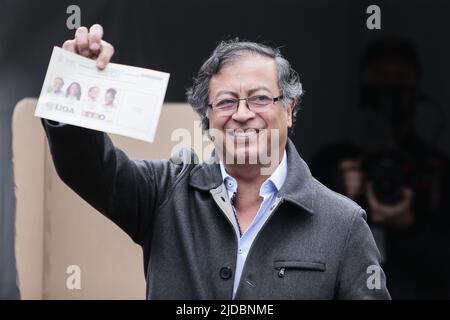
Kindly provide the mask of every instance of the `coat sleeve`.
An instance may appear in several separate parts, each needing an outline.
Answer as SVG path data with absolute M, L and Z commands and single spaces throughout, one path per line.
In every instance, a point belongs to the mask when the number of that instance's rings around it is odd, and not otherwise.
M 391 299 L 390 295 L 386 286 L 386 277 L 380 265 L 380 255 L 372 234 L 366 222 L 366 214 L 363 209 L 358 208 L 357 213 L 353 216 L 350 228 L 348 232 L 338 273 L 337 286 L 337 299 L 369 299 Z
M 113 221 L 137 243 L 142 245 L 152 229 L 152 221 L 163 191 L 167 189 L 172 177 L 176 172 L 176 166 L 171 164 L 167 161 L 158 161 L 130 160 L 124 152 L 114 146 L 107 134 L 100 132 L 68 125 L 59 125 L 43 119 L 42 122 L 49 142 L 50 150 L 56 170 L 62 181 L 66 184 L 93 207 Z M 158 183 L 158 175 L 163 182 Z

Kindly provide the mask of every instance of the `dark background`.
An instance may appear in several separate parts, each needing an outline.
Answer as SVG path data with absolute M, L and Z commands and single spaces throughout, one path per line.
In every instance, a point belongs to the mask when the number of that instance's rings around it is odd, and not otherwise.
M 408 38 L 415 44 L 423 69 L 422 90 L 440 102 L 447 120 L 450 114 L 446 104 L 450 99 L 450 43 L 450 1 L 441 0 L 375 1 L 289 0 L 265 1 L 215 1 L 197 0 L 185 1 L 163 0 L 141 1 L 98 0 L 90 1 L 42 0 L 38 1 L 12 0 L 0 0 L 0 230 L 0 298 L 16 298 L 13 242 L 14 204 L 11 162 L 11 144 L 10 121 L 15 104 L 22 98 L 39 94 L 53 46 L 61 46 L 65 40 L 73 37 L 74 32 L 66 28 L 66 8 L 72 4 L 80 5 L 82 25 L 102 24 L 105 29 L 105 39 L 113 44 L 117 50 L 113 62 L 151 68 L 172 73 L 165 101 L 185 101 L 185 91 L 202 62 L 221 39 L 237 38 L 260 41 L 282 47 L 282 51 L 300 75 L 306 93 L 301 103 L 302 107 L 293 139 L 301 155 L 308 160 L 325 144 L 346 138 L 364 143 L 364 138 L 355 131 L 359 97 L 357 72 L 362 53 L 369 43 L 380 36 L 393 34 Z M 366 7 L 376 3 L 381 9 L 381 30 L 368 30 L 366 26 Z M 436 144 L 439 149 L 450 153 L 450 135 L 447 129 Z M 420 126 L 424 137 L 435 125 L 433 116 L 423 118 Z

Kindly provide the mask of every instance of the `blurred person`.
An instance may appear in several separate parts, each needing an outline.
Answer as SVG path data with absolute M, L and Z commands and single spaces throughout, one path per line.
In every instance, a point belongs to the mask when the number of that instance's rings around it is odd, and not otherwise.
M 429 143 L 420 137 L 415 126 L 415 118 L 419 111 L 419 103 L 428 101 L 430 97 L 421 91 L 422 70 L 419 58 L 413 45 L 407 40 L 396 37 L 384 37 L 369 46 L 362 60 L 360 77 L 361 89 L 361 107 L 383 114 L 386 132 L 372 132 L 368 134 L 384 136 L 385 140 L 381 147 L 367 151 L 365 166 L 367 182 L 366 197 L 369 222 L 379 231 L 379 239 L 383 242 L 385 260 L 383 264 L 389 277 L 388 285 L 394 299 L 448 299 L 450 295 L 450 250 L 446 244 L 450 240 L 448 236 L 449 218 L 448 207 L 445 203 L 448 192 L 448 157 L 431 144 L 439 138 L 435 135 Z M 438 107 L 438 105 L 429 103 L 421 107 L 430 109 Z M 433 130 L 440 125 L 438 120 L 434 126 L 429 125 L 428 130 Z
M 46 120 L 42 120 L 56 169 L 61 179 L 90 204 L 121 227 L 143 250 L 148 299 L 390 299 L 384 273 L 380 266 L 380 255 L 366 221 L 365 211 L 353 201 L 330 190 L 314 179 L 306 163 L 302 160 L 288 134 L 294 124 L 302 89 L 298 75 L 278 50 L 258 43 L 234 40 L 220 43 L 201 67 L 186 95 L 192 107 L 201 116 L 203 132 L 211 138 L 215 148 L 210 160 L 200 163 L 192 151 L 184 149 L 167 160 L 132 160 L 113 144 L 105 133 Z M 73 40 L 67 40 L 63 46 L 66 50 L 96 59 L 98 68 L 104 69 L 114 53 L 114 47 L 103 39 L 103 28 L 95 24 L 89 30 L 83 27 L 78 29 Z M 260 157 L 268 153 L 270 162 L 265 164 Z M 238 155 L 244 155 L 245 163 L 237 163 Z M 369 285 L 371 275 L 376 278 L 375 286 Z M 255 164 L 248 161 L 252 155 L 257 155 Z M 366 271 L 370 268 L 377 270 L 373 276 Z M 263 138 L 255 144 L 254 137 Z
M 99 104 L 98 99 L 98 98 L 100 94 L 100 88 L 96 86 L 92 86 L 94 87 L 90 87 L 88 91 L 87 96 L 85 103 L 86 106 L 88 111 L 92 111 L 97 108 L 98 104 Z
M 115 102 L 117 92 L 115 89 L 111 88 L 106 91 L 105 96 L 104 102 L 103 106 L 107 108 L 108 109 L 114 108 L 116 107 Z
M 88 102 L 93 103 L 97 103 L 97 100 L 100 93 L 100 88 L 96 86 L 89 88 L 88 93 Z
M 65 96 L 64 91 L 62 90 L 64 86 L 64 80 L 60 77 L 56 77 L 53 82 L 50 88 L 49 87 L 48 95 L 51 97 L 56 98 L 60 98 Z
M 76 102 L 80 101 L 81 97 L 81 87 L 79 83 L 75 82 L 72 82 L 66 90 L 66 92 L 65 96 L 67 101 L 70 102 Z
M 362 60 L 360 71 L 361 107 L 367 114 L 366 120 L 361 120 L 362 130 L 353 136 L 361 138 L 360 144 L 362 148 L 359 152 L 351 151 L 346 143 L 339 143 L 323 148 L 312 162 L 319 168 L 330 158 L 330 166 L 328 171 L 320 171 L 327 177 L 322 177 L 332 189 L 351 197 L 367 210 L 369 222 L 382 255 L 382 264 L 387 276 L 387 284 L 393 299 L 448 299 L 450 295 L 450 251 L 447 245 L 448 241 L 449 213 L 446 201 L 448 193 L 448 157 L 417 134 L 414 124 L 414 120 L 419 102 L 430 98 L 421 92 L 421 76 L 422 72 L 416 51 L 409 41 L 395 37 L 384 37 L 369 46 Z M 354 172 L 350 174 L 343 172 L 342 167 L 352 167 Z

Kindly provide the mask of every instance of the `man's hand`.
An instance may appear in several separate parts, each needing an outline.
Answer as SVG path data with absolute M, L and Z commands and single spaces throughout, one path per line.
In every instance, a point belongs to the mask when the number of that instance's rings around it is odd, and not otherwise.
M 102 39 L 103 37 L 103 27 L 98 24 L 94 24 L 89 30 L 85 27 L 81 27 L 76 30 L 75 37 L 73 40 L 67 40 L 63 45 L 63 49 L 96 60 L 98 69 L 104 69 L 110 61 L 114 53 L 114 47 L 110 44 Z
M 345 190 L 345 195 L 353 200 L 357 198 L 363 191 L 364 184 L 363 183 L 363 174 L 361 168 L 361 161 L 358 159 L 347 159 L 349 160 L 344 160 L 339 163 L 339 168 L 341 172 L 343 179 Z

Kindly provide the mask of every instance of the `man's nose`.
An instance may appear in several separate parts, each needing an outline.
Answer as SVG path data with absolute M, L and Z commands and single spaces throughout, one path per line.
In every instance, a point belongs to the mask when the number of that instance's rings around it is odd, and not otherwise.
M 251 111 L 248 105 L 246 100 L 239 100 L 236 112 L 232 115 L 233 120 L 240 122 L 244 122 L 250 119 L 255 117 L 255 112 Z

